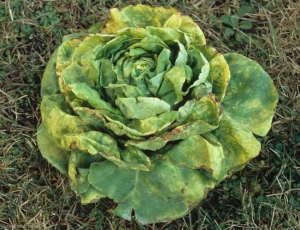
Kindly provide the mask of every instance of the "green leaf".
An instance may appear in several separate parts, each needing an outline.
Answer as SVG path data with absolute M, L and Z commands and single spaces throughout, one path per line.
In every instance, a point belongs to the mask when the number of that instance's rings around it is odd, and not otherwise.
M 237 31 L 235 35 L 235 40 L 239 42 L 243 42 L 244 40 L 245 35 L 241 32 L 239 31 Z
M 83 66 L 87 68 L 90 68 L 92 64 L 91 57 L 94 49 L 98 46 L 103 46 L 112 39 L 113 39 L 113 36 L 109 35 L 105 35 L 95 34 L 97 35 L 92 35 L 86 36 L 83 40 L 75 50 L 72 56 L 72 60 L 73 62 L 78 61 L 78 64 Z M 90 79 L 95 81 L 93 82 L 97 82 L 93 79 Z
M 183 94 L 184 96 L 188 94 L 190 90 L 190 89 L 197 90 L 200 88 L 206 88 L 204 83 L 208 83 L 207 79 L 210 71 L 210 66 L 208 62 L 202 53 L 200 53 L 200 55 L 198 59 L 200 59 L 201 65 L 202 66 L 201 71 L 198 76 L 198 79 L 192 83 L 184 93 L 183 91 Z M 197 95 L 195 98 L 200 98 L 205 95 L 207 94 L 205 93 L 204 95 L 194 94 Z M 197 71 L 196 68 L 191 68 L 194 70 L 192 71 Z M 210 93 L 212 91 L 210 91 L 206 93 Z M 198 67 L 200 67 L 199 64 Z M 190 83 L 189 81 L 188 83 Z M 190 82 L 190 79 L 189 80 Z
M 92 57 L 93 55 L 92 61 L 98 71 L 99 67 L 99 66 L 97 61 L 103 58 L 109 58 L 121 51 L 122 51 L 128 48 L 129 46 L 134 44 L 142 40 L 143 39 L 142 35 L 141 37 L 135 37 L 124 34 L 125 35 L 120 35 L 112 39 L 104 45 L 97 46 L 93 51 Z
M 60 94 L 56 94 L 49 96 L 44 96 L 41 105 L 41 113 L 44 125 L 47 131 L 56 143 L 59 146 L 62 136 L 67 134 L 75 132 L 79 132 L 78 133 L 90 130 L 89 126 L 79 117 L 72 114 L 72 112 L 65 102 L 64 97 Z
M 273 83 L 270 77 L 262 68 L 259 64 L 239 54 L 233 53 L 224 55 L 230 69 L 231 78 L 226 95 L 222 103 L 224 111 L 229 117 L 237 122 L 241 126 L 250 130 L 256 134 L 263 136 L 266 135 L 270 128 L 276 104 L 278 100 L 278 96 Z
M 95 33 L 101 32 L 99 31 L 103 28 L 104 24 L 103 22 L 99 22 L 89 28 L 88 31 L 88 33 L 97 34 Z
M 226 177 L 225 165 L 225 161 L 223 153 L 223 148 L 221 144 L 215 139 L 211 143 L 200 135 L 193 135 L 175 145 L 164 155 L 164 159 L 168 160 L 174 164 L 178 166 L 184 167 L 192 169 L 202 169 L 207 171 L 206 175 L 209 175 L 212 180 L 220 181 Z M 211 140 L 212 136 L 208 139 Z
M 239 23 L 239 19 L 238 15 L 234 14 L 230 16 L 230 22 L 231 22 L 233 27 L 236 28 L 237 28 Z
M 175 111 L 171 111 L 169 112 L 165 112 L 160 114 L 156 116 L 152 116 L 144 119 L 135 119 L 131 121 L 128 125 L 128 127 L 146 135 L 150 135 L 156 133 L 157 133 L 165 129 L 170 125 L 176 120 L 177 112 Z
M 160 135 L 152 137 L 148 139 L 144 140 L 130 140 L 126 142 L 126 145 L 130 145 L 135 146 L 141 149 L 154 151 L 160 149 L 165 146 L 168 142 L 185 139 L 192 135 L 201 134 L 208 132 L 217 128 L 219 119 L 219 112 L 218 105 L 215 100 L 211 95 L 207 95 L 198 101 L 189 101 L 183 106 L 179 109 L 177 118 L 178 126 L 171 130 Z
M 106 196 L 89 183 L 88 178 L 89 169 L 87 168 L 78 168 L 76 169 L 77 173 L 75 180 L 71 185 L 72 189 L 79 195 L 81 199 L 81 203 L 84 204 L 93 203 L 99 201 L 101 197 L 102 198 Z
M 106 110 L 111 113 L 119 115 L 121 114 L 120 111 L 114 108 L 113 108 L 111 104 L 101 99 L 101 97 L 97 90 L 94 89 L 90 87 L 85 83 L 78 82 L 76 83 L 70 84 L 69 86 L 71 90 L 74 94 L 78 98 L 87 102 L 92 106 L 97 109 L 102 110 Z
M 67 175 L 69 156 L 69 152 L 61 148 L 53 139 L 49 134 L 44 124 L 41 124 L 38 129 L 37 133 L 37 137 L 38 147 L 42 155 L 47 161 L 61 172 Z
M 88 152 L 92 155 L 100 154 L 103 158 L 118 162 L 118 159 L 120 159 L 120 154 L 118 148 L 117 143 L 110 135 L 96 131 L 88 131 L 90 132 L 79 133 L 81 134 L 73 133 L 69 134 L 62 137 L 61 144 L 65 149 L 69 149 L 73 150 L 73 151 L 77 149 Z
M 146 29 L 150 34 L 158 37 L 168 45 L 170 45 L 174 43 L 174 41 L 178 40 L 181 43 L 185 45 L 186 45 L 187 41 L 186 40 L 183 32 L 179 30 L 172 28 L 162 28 L 150 26 L 149 25 Z
M 220 101 L 224 98 L 228 85 L 230 78 L 230 74 L 228 65 L 223 55 L 219 53 L 216 49 L 209 46 L 199 46 L 199 45 L 195 47 L 204 55 L 204 56 L 208 61 L 210 65 L 210 71 L 207 80 L 211 83 L 212 87 L 212 92 L 217 96 Z
M 162 27 L 165 23 L 173 14 L 177 13 L 177 10 L 173 8 L 168 8 L 168 9 L 161 7 L 155 7 L 155 8 L 144 5 L 139 4 L 135 6 L 130 6 L 123 8 L 120 12 L 118 9 L 114 8 L 110 10 L 111 17 L 106 24 L 104 29 L 101 30 L 101 33 L 105 34 L 106 33 L 111 34 L 115 33 L 119 30 L 128 27 L 145 28 L 148 26 Z
M 214 15 L 213 15 L 210 17 L 212 21 L 213 22 L 215 27 L 221 30 L 222 28 L 222 22 L 219 18 Z
M 210 124 L 217 125 L 219 120 L 219 112 L 218 103 L 216 102 L 216 98 L 211 94 L 204 97 L 203 97 L 199 100 L 193 100 L 187 101 L 184 105 L 179 108 L 177 118 L 177 123 L 182 124 L 199 120 L 202 120 Z
M 134 210 L 136 219 L 143 224 L 153 223 L 158 222 L 171 220 L 181 216 L 188 212 L 189 208 L 194 207 L 206 194 L 206 190 L 214 187 L 214 182 L 198 171 L 175 166 L 167 161 L 153 160 L 154 168 L 150 172 L 118 168 L 113 164 L 109 162 L 97 163 L 92 164 L 88 178 L 89 182 L 96 188 L 108 197 L 119 203 L 114 213 L 123 218 L 129 220 L 131 219 L 132 210 Z
M 234 35 L 235 31 L 233 29 L 226 27 L 224 32 L 227 38 L 228 37 L 232 37 L 230 36 Z
M 220 18 L 223 23 L 229 25 L 229 26 L 233 26 L 232 22 L 229 16 L 227 15 L 222 15 Z
M 67 41 L 82 37 L 86 35 L 86 33 L 82 32 L 78 32 L 80 33 L 74 33 L 63 36 L 62 41 L 63 43 Z
M 116 104 L 127 119 L 143 119 L 166 112 L 170 110 L 170 105 L 162 100 L 159 99 L 154 97 L 139 97 L 135 98 L 132 97 L 128 98 L 117 98 L 116 100 Z
M 89 185 L 86 192 L 82 193 L 80 193 L 80 200 L 82 204 L 86 204 L 98 202 L 100 199 L 105 197 L 106 196 L 94 187 L 95 186 Z
M 52 55 L 48 63 L 43 76 L 41 84 L 41 95 L 42 97 L 46 95 L 51 95 L 59 92 L 58 76 L 56 74 L 56 67 L 57 51 L 58 53 L 57 48 Z
M 100 85 L 104 87 L 108 87 L 109 84 L 113 84 L 116 83 L 117 79 L 117 76 L 113 70 L 113 65 L 109 59 L 104 58 L 104 59 L 101 60 L 100 73 L 100 82 L 99 80 Z
M 88 76 L 88 69 L 85 68 L 78 64 L 78 62 L 72 62 L 70 65 L 61 72 L 61 79 L 63 83 L 63 87 L 60 88 L 64 88 L 70 85 L 75 83 L 80 82 L 84 83 L 90 87 L 92 87 L 94 86 L 94 82 L 86 76 Z
M 170 69 L 171 63 L 170 59 L 171 51 L 168 49 L 163 49 L 158 56 L 156 66 L 156 74 L 159 74 Z
M 163 27 L 166 28 L 171 27 L 169 28 L 177 29 L 184 32 L 185 33 L 189 36 L 191 45 L 192 44 L 200 44 L 205 45 L 206 43 L 205 37 L 203 32 L 199 27 L 191 18 L 187 16 L 183 16 L 179 13 L 176 13 L 171 16 L 166 22 Z
M 77 39 L 71 39 L 73 40 L 68 40 L 62 43 L 62 44 L 58 49 L 57 53 L 56 68 L 56 73 L 59 77 L 60 76 L 62 71 L 72 63 L 72 57 L 75 50 L 80 44 L 81 42 L 81 40 Z
M 247 5 L 246 5 L 242 6 L 242 7 L 238 9 L 237 14 L 239 17 L 243 17 L 247 14 L 252 12 L 252 10 L 251 6 Z
M 166 73 L 164 75 L 163 82 L 162 82 L 157 95 L 163 100 L 170 104 L 171 105 L 173 105 L 182 101 L 183 97 L 182 87 L 187 80 L 192 78 L 192 71 L 190 67 L 184 64 L 179 64 L 177 65 L 176 65 Z
M 260 148 L 260 143 L 256 139 L 248 127 L 243 126 L 232 118 L 228 117 L 225 112 L 225 114 L 220 122 L 218 129 L 214 130 L 213 133 L 219 141 L 223 147 L 225 163 L 224 164 L 228 173 L 232 173 L 241 170 L 249 160 L 255 157 L 259 154 Z
M 176 60 L 175 61 L 175 65 L 177 65 L 186 64 L 188 56 L 187 52 L 184 46 L 185 45 L 183 45 L 178 41 L 175 40 L 177 43 L 179 47 L 179 49 Z
M 168 48 L 168 46 L 158 37 L 153 35 L 145 38 L 139 42 L 132 45 L 130 48 L 141 48 L 149 52 L 160 53 L 164 48 Z
M 237 26 L 241 29 L 248 30 L 252 29 L 252 25 L 251 21 L 243 21 Z
M 153 167 L 153 166 L 149 157 L 143 152 L 139 149 L 133 146 L 127 146 L 126 148 L 120 151 L 122 159 L 126 164 L 126 168 L 129 168 L 135 170 L 150 171 Z

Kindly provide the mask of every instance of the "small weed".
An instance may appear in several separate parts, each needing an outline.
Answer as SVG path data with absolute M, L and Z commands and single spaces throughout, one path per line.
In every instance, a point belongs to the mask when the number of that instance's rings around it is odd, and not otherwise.
M 247 4 L 238 9 L 236 13 L 234 14 L 225 14 L 223 15 L 219 18 L 213 15 L 212 18 L 215 24 L 215 27 L 223 31 L 225 39 L 229 39 L 234 36 L 236 43 L 250 42 L 249 41 L 249 36 L 246 35 L 244 31 L 247 31 L 252 29 L 252 22 L 243 18 L 245 16 L 253 11 L 253 9 Z M 236 44 L 233 42 L 229 42 L 228 44 L 229 46 L 233 46 Z

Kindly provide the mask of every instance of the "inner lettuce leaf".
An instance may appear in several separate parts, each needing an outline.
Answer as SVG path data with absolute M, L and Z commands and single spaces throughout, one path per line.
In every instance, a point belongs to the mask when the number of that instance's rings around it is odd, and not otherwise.
M 275 87 L 270 77 L 259 64 L 242 55 L 234 53 L 222 54 L 207 44 L 203 32 L 191 18 L 180 13 L 175 8 L 151 7 L 139 4 L 121 9 L 111 9 L 111 18 L 105 23 L 100 23 L 90 29 L 88 33 L 78 33 L 65 36 L 62 43 L 54 52 L 45 70 L 41 84 L 41 108 L 42 122 L 38 129 L 37 138 L 38 146 L 43 157 L 58 170 L 70 178 L 71 187 L 80 198 L 83 204 L 97 202 L 102 198 L 108 197 L 118 203 L 114 213 L 127 220 L 134 218 L 142 224 L 154 223 L 168 221 L 184 216 L 204 199 L 207 193 L 228 176 L 241 169 L 260 152 L 260 144 L 255 135 L 265 136 L 270 129 L 278 97 Z

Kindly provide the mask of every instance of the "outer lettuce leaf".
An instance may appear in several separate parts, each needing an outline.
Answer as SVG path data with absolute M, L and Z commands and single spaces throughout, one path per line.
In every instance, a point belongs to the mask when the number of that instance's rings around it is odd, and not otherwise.
M 56 74 L 56 68 L 57 52 L 57 48 L 52 55 L 52 56 L 49 61 L 45 70 L 45 72 L 42 79 L 41 86 L 41 95 L 42 97 L 46 95 L 51 95 L 59 92 L 58 76 Z
M 64 149 L 60 148 L 54 141 L 52 137 L 50 136 L 45 127 L 44 124 L 41 124 L 38 129 L 37 142 L 38 140 L 38 147 L 41 151 L 42 155 L 47 161 L 61 172 L 65 174 L 67 174 L 68 169 L 69 155 L 70 153 Z
M 90 168 L 90 173 L 88 177 L 89 182 L 96 188 L 104 194 L 119 203 L 118 207 L 113 212 L 127 220 L 131 220 L 132 210 L 135 212 L 135 216 L 142 224 L 146 224 L 154 222 L 167 221 L 186 214 L 190 208 L 195 206 L 206 194 L 206 190 L 214 187 L 214 182 L 198 171 L 175 166 L 167 161 L 153 160 L 154 167 L 152 171 L 146 172 L 135 170 L 122 169 L 109 162 L 97 163 L 92 164 Z
M 239 125 L 252 131 L 252 132 L 261 136 L 265 136 L 271 128 L 271 124 L 275 109 L 278 99 L 278 95 L 271 79 L 267 73 L 262 68 L 259 64 L 239 54 L 234 53 L 230 54 L 226 54 L 225 58 L 229 66 L 232 78 L 229 84 L 227 93 L 222 103 L 225 113 L 233 120 L 239 123 Z
M 237 171 L 242 169 L 248 161 L 255 157 L 259 154 L 260 148 L 260 143 L 256 139 L 250 130 L 241 126 L 235 121 L 231 119 L 225 115 L 221 121 L 219 125 L 218 129 L 214 130 L 213 133 L 222 145 L 224 153 L 225 164 L 226 170 L 229 174 Z
M 231 53 L 233 54 L 226 54 L 225 57 L 230 69 L 231 79 L 224 99 L 222 105 L 224 111 L 224 115 L 217 129 L 213 132 L 220 141 L 223 147 L 225 155 L 227 170 L 232 172 L 240 170 L 248 161 L 258 155 L 260 150 L 260 144 L 251 132 L 262 136 L 266 135 L 270 128 L 275 108 L 278 98 L 274 85 L 268 74 L 255 62 L 239 54 Z
M 226 174 L 226 161 L 224 157 L 222 145 L 212 136 L 206 135 L 207 139 L 199 135 L 194 135 L 185 139 L 165 153 L 163 157 L 164 159 L 169 161 L 178 166 L 193 169 L 204 169 L 209 172 L 204 175 L 210 175 L 211 180 L 219 181 L 225 178 Z M 198 150 L 201 149 L 201 152 Z
M 135 6 L 129 6 L 120 11 L 117 9 L 111 9 L 110 12 L 111 16 L 110 20 L 106 23 L 105 28 L 100 31 L 104 34 L 106 33 L 110 34 L 115 33 L 119 30 L 127 27 L 144 28 L 148 26 L 162 27 L 167 20 L 175 13 L 177 13 L 177 10 L 173 8 L 167 9 L 160 7 L 153 8 L 148 6 L 139 5 Z

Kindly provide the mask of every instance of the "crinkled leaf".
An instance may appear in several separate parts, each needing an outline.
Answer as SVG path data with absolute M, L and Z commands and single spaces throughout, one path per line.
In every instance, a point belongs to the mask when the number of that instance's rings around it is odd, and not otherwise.
M 170 112 L 165 112 L 160 114 L 157 116 L 153 116 L 143 119 L 135 119 L 131 121 L 127 126 L 131 128 L 137 130 L 137 131 L 146 135 L 154 134 L 159 132 L 171 125 L 176 119 L 177 113 L 176 111 L 168 111 Z
M 78 133 L 90 130 L 87 124 L 79 117 L 71 114 L 70 108 L 69 108 L 64 100 L 63 96 L 59 94 L 55 94 L 50 96 L 44 96 L 41 105 L 41 109 L 43 121 L 44 125 L 47 130 L 49 134 L 57 144 L 60 144 L 61 137 L 67 134 L 72 133 Z
M 94 89 L 90 87 L 85 83 L 77 82 L 78 83 L 70 84 L 69 86 L 71 90 L 78 98 L 88 102 L 90 105 L 97 109 L 103 110 L 107 110 L 109 112 L 116 114 L 120 114 L 120 111 L 114 108 L 113 108 L 111 104 L 101 99 L 101 97 L 97 90 Z
M 171 105 L 178 103 L 183 100 L 183 94 L 182 89 L 183 85 L 187 80 L 192 78 L 192 71 L 190 67 L 184 64 L 180 64 L 176 65 L 166 73 L 164 74 L 164 78 L 163 82 L 162 82 L 157 95 L 165 101 Z
M 65 135 L 62 137 L 61 144 L 65 149 L 69 149 L 73 150 L 73 151 L 77 149 L 86 151 L 92 155 L 99 154 L 103 157 L 110 160 L 114 161 L 120 159 L 120 155 L 118 149 L 117 143 L 110 135 L 96 131 L 88 131 L 90 132 L 86 132 L 78 134 L 71 134 Z
M 173 14 L 165 23 L 163 27 L 166 28 L 171 27 L 169 28 L 178 29 L 189 35 L 191 44 L 200 44 L 205 45 L 206 43 L 205 37 L 202 30 L 199 27 L 190 17 L 181 15 L 180 13 L 175 13 L 177 14 Z
M 153 167 L 150 159 L 144 152 L 137 148 L 133 146 L 128 146 L 120 152 L 122 159 L 126 163 L 126 167 L 131 168 L 129 169 L 137 170 L 150 171 Z
M 215 141 L 210 142 L 204 138 L 200 135 L 194 135 L 185 139 L 176 145 L 167 152 L 163 157 L 165 159 L 170 161 L 175 165 L 192 169 L 203 169 L 209 173 L 205 174 L 207 175 L 211 174 L 211 179 L 220 181 L 226 177 L 225 162 L 222 145 L 215 140 Z
M 159 99 L 154 97 L 139 97 L 135 98 L 132 97 L 128 98 L 117 98 L 116 100 L 116 104 L 119 108 L 126 118 L 135 119 L 143 119 L 166 112 L 170 110 L 170 105 L 162 100 Z
M 176 40 L 185 45 L 187 44 L 187 42 L 183 32 L 177 29 L 169 28 L 162 28 L 150 26 L 149 26 L 145 29 L 152 35 L 154 35 L 158 37 L 162 40 L 168 45 L 172 45 Z
M 158 37 L 153 35 L 150 36 L 145 38 L 141 40 L 141 41 L 134 44 L 129 48 L 141 48 L 149 52 L 159 53 L 160 52 L 164 49 L 168 48 L 168 46 L 164 43 L 165 42 Z
M 175 65 L 187 64 L 185 63 L 187 63 L 188 55 L 186 50 L 184 46 L 185 45 L 183 45 L 178 41 L 175 40 L 177 43 L 179 47 L 179 51 L 177 55 L 177 57 L 175 61 Z
M 73 187 L 73 188 L 75 192 L 79 195 L 81 199 L 81 203 L 84 204 L 93 203 L 99 201 L 101 197 L 102 198 L 106 196 L 89 183 L 88 178 L 89 169 L 87 168 L 77 168 L 78 175 L 76 177 L 76 184 L 78 185 Z
M 148 172 L 118 168 L 113 164 L 109 162 L 97 163 L 92 164 L 88 178 L 89 182 L 100 191 L 120 204 L 114 211 L 117 215 L 129 220 L 131 219 L 132 210 L 134 210 L 136 218 L 143 224 L 166 221 L 179 217 L 187 213 L 190 207 L 194 207 L 200 200 L 206 196 L 206 190 L 214 187 L 214 182 L 196 170 L 187 169 L 175 166 L 167 161 L 153 160 L 154 167 L 152 171 Z
M 63 69 L 64 69 L 72 63 L 72 57 L 74 52 L 76 48 L 80 45 L 81 41 L 80 39 L 73 39 L 63 42 L 62 44 L 58 49 L 57 53 L 56 68 L 56 72 L 58 76 L 60 76 Z
M 152 137 L 146 140 L 140 140 L 142 141 L 134 140 L 130 140 L 126 142 L 126 145 L 132 145 L 137 147 L 141 149 L 150 150 L 154 151 L 160 149 L 165 146 L 168 142 L 173 141 L 185 139 L 192 135 L 205 133 L 215 129 L 218 125 L 219 117 L 219 112 L 218 105 L 214 99 L 214 98 L 208 95 L 196 102 L 194 101 L 188 102 L 184 105 L 182 109 L 178 111 L 177 122 L 178 120 L 178 126 L 172 130 L 164 133 L 160 135 Z M 184 123 L 183 126 L 179 124 Z
M 224 57 L 224 56 L 217 52 L 214 48 L 207 46 L 201 46 L 197 45 L 196 48 L 198 48 L 204 56 L 208 61 L 210 65 L 210 70 L 207 80 L 211 83 L 212 87 L 212 92 L 217 96 L 220 101 L 224 98 L 228 85 L 230 78 L 230 73 L 228 65 Z
M 238 123 L 229 117 L 225 115 L 224 116 L 219 125 L 218 129 L 214 130 L 213 133 L 216 136 L 223 147 L 226 171 L 233 172 L 237 171 L 242 169 L 249 160 L 255 157 L 259 154 L 260 148 L 260 144 L 249 129 L 242 126 Z
M 197 121 L 198 120 L 202 120 L 208 123 L 212 124 L 217 125 L 219 121 L 219 112 L 218 103 L 216 102 L 216 98 L 211 94 L 212 95 L 207 95 L 199 100 L 193 100 L 187 101 L 184 105 L 179 108 L 177 117 L 177 121 L 179 124 Z

